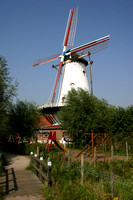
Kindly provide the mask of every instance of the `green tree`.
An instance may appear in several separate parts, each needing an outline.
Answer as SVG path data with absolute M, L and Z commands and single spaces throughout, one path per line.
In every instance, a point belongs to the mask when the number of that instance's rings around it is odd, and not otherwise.
M 13 78 L 10 77 L 10 75 L 9 70 L 7 66 L 7 62 L 5 58 L 2 56 L 0 56 L 0 138 L 4 137 L 7 132 L 7 115 L 6 115 L 10 104 L 12 103 L 13 98 L 16 94 L 16 92 L 18 84 L 16 83 L 13 84 Z
M 133 106 L 129 106 L 126 110 L 126 123 L 127 121 L 126 126 L 126 130 L 129 134 L 129 131 L 131 133 L 132 132 L 133 134 Z
M 113 133 L 120 139 L 124 137 L 129 136 L 132 131 L 133 133 L 133 106 L 130 106 L 126 108 L 119 107 L 115 109 L 115 112 L 111 122 L 112 130 Z
M 111 136 L 114 147 L 118 148 L 125 149 L 125 141 L 127 141 L 129 146 L 130 146 L 130 152 L 132 152 L 133 144 L 132 140 L 133 134 L 133 106 L 130 106 L 126 108 L 119 107 L 115 108 L 115 112 L 113 114 L 110 119 L 110 127 L 112 131 L 112 135 Z
M 20 101 L 18 100 L 16 104 L 14 104 L 10 107 L 9 114 L 9 122 L 11 130 L 11 133 L 20 133 L 18 134 L 22 137 L 26 137 L 29 138 L 34 135 L 35 128 L 38 122 L 39 122 L 39 118 L 40 114 L 36 107 L 35 103 L 24 101 Z
M 62 107 L 58 114 L 58 117 L 63 127 L 70 132 L 71 136 L 76 142 L 80 140 L 80 144 L 84 139 L 84 133 L 91 133 L 92 131 L 95 133 L 109 131 L 110 117 L 114 110 L 115 109 L 110 106 L 109 106 L 105 100 L 100 100 L 94 96 L 92 96 L 86 91 L 80 88 L 77 90 L 73 89 L 69 92 L 65 102 L 65 106 Z
M 125 130 L 126 124 L 126 109 L 121 107 L 118 107 L 116 110 L 114 117 L 114 119 L 112 121 L 113 126 L 112 131 L 115 133 L 121 133 L 127 131 Z

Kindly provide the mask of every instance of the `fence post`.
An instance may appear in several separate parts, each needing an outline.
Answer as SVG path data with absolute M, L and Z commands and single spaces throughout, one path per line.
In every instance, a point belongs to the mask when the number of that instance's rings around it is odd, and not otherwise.
M 39 159 L 39 146 L 37 146 L 37 156 Z
M 94 168 L 96 168 L 96 147 L 94 147 Z
M 30 159 L 30 164 L 33 163 L 34 159 L 33 161 L 33 152 L 30 152 L 30 156 L 31 160 Z
M 84 181 L 84 154 L 81 154 L 81 185 L 83 185 Z
M 126 140 L 126 151 L 127 161 L 128 159 L 128 144 Z
M 40 164 L 40 171 L 43 172 L 43 167 L 41 163 Z M 43 182 L 43 178 L 40 172 L 40 181 Z
M 94 158 L 94 135 L 92 131 L 92 158 Z
M 34 157 L 34 164 L 36 168 L 37 166 L 37 161 L 36 160 L 37 154 L 35 154 Z M 37 176 L 38 174 L 38 173 L 36 169 L 34 167 L 34 172 Z
M 105 150 L 105 161 L 107 158 L 107 142 L 105 138 L 105 148 L 104 146 Z M 106 137 L 106 133 L 105 132 L 104 137 Z
M 2 157 L 2 153 L 0 153 L 0 160 L 1 160 Z M 0 169 L 1 168 L 1 164 L 2 165 L 0 161 Z
M 113 146 L 111 144 L 111 158 L 113 162 Z
M 69 149 L 68 151 L 68 162 L 70 162 L 71 158 L 71 154 Z
M 114 176 L 112 171 L 111 173 L 111 199 L 113 200 L 114 194 Z
M 51 177 L 51 162 L 49 157 L 48 159 L 48 168 L 47 173 L 48 181 L 48 185 L 50 188 L 52 184 Z

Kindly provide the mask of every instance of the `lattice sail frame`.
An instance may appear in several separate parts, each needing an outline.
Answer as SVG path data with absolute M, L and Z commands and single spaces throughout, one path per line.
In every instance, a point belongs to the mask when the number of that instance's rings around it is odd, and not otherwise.
M 73 49 L 72 49 L 67 53 L 65 54 L 67 55 L 75 53 L 78 53 L 78 55 L 83 55 L 88 53 L 89 51 L 91 55 L 92 54 L 93 54 L 106 48 L 107 48 L 110 38 L 110 35 L 106 35 L 108 36 L 103 37 L 88 43 L 80 46 Z
M 87 54 L 89 51 L 91 55 L 92 54 L 93 54 L 104 49 L 108 47 L 109 42 L 110 38 L 110 35 L 108 35 L 93 41 L 77 47 L 70 50 L 65 54 L 66 56 L 71 54 L 78 53 L 80 57 L 81 56 Z M 34 62 L 33 66 L 35 66 L 49 62 L 61 58 L 61 54 L 57 54 L 55 55 L 50 57 L 46 57 L 41 59 L 36 59 Z
M 68 37 L 67 47 L 68 46 L 73 46 L 74 41 L 75 37 L 77 24 L 78 14 L 78 7 L 74 9 L 72 9 L 70 10 L 67 24 L 64 38 L 63 45 L 64 46 L 65 46 L 65 42 L 67 35 L 69 27 L 69 24 L 71 16 L 72 16 L 71 26 L 70 31 Z

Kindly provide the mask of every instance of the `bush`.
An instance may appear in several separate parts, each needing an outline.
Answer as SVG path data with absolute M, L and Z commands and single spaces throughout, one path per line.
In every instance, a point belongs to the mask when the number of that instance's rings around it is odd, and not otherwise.
M 112 139 L 111 143 L 113 143 L 108 146 L 113 145 L 114 151 L 114 155 L 121 155 L 125 156 L 126 154 L 126 140 L 128 144 L 128 151 L 129 155 L 132 155 L 133 149 L 133 143 L 132 136 L 133 138 L 133 133 L 131 133 L 127 136 L 129 137 L 123 137 L 123 133 L 119 133 L 113 134 L 112 132 L 111 137 L 111 141 Z
M 36 143 L 30 144 L 31 143 L 26 143 L 25 146 L 26 146 L 25 151 L 25 155 L 29 155 L 31 151 L 32 152 L 35 153 L 33 154 L 37 153 L 37 147 L 39 147 L 40 154 L 42 152 L 46 153 L 44 152 L 46 152 L 46 148 L 45 144 Z
M 133 169 L 133 160 L 132 158 L 126 161 L 122 160 L 118 160 L 112 161 L 110 163 L 110 171 L 111 171 L 115 172 L 113 173 L 121 177 L 123 177 L 127 179 L 132 179 L 133 177 L 132 171 Z
M 37 153 L 37 146 L 39 146 L 39 149 L 41 153 L 42 151 L 44 156 L 46 153 L 45 153 L 46 151 L 45 146 L 46 148 L 45 144 L 35 143 L 32 144 L 28 143 L 5 143 L 4 147 L 3 148 L 4 151 L 7 152 L 18 154 L 25 155 L 30 155 L 30 151 L 31 152 L 35 153 L 33 154 Z

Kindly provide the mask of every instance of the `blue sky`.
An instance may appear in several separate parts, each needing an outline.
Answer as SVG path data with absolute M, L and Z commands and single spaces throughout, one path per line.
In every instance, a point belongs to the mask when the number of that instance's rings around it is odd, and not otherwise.
M 11 76 L 19 82 L 18 94 L 17 99 L 24 100 L 33 101 L 37 103 L 37 105 L 41 105 L 47 102 L 55 81 L 57 71 L 50 66 L 56 62 L 52 62 L 33 68 L 32 66 L 34 59 L 46 57 L 62 52 L 62 45 L 69 12 L 70 9 L 78 6 L 79 10 L 76 34 L 73 48 L 109 34 L 111 37 L 108 48 L 93 55 L 90 57 L 93 61 L 93 87 L 94 95 L 100 99 L 104 98 L 112 105 L 125 107 L 133 105 L 133 55 L 132 57 L 133 49 L 133 0 L 66 0 L 0 0 L 0 54 L 6 57 Z M 87 68 L 88 77 L 89 79 L 89 71 Z

